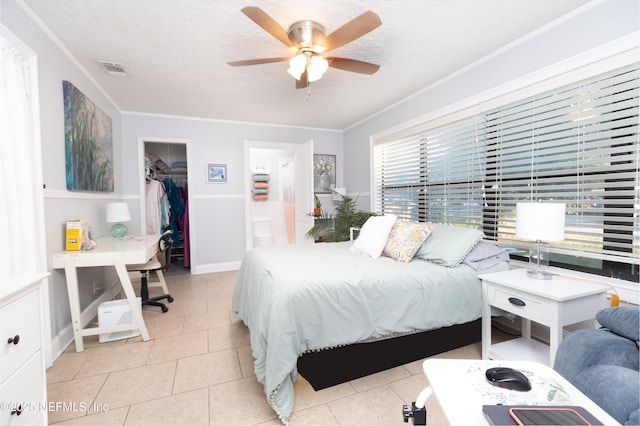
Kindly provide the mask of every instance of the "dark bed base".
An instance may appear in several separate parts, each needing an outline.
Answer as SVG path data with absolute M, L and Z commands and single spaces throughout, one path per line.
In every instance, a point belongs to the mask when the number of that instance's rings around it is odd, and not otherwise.
M 481 319 L 472 322 L 368 343 L 360 343 L 332 349 L 307 353 L 298 358 L 297 367 L 299 374 L 307 380 L 316 391 L 361 377 L 398 366 L 467 345 L 481 341 Z

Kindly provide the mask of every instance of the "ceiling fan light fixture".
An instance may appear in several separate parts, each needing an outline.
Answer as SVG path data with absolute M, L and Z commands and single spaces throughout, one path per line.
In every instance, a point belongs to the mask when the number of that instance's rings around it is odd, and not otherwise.
M 301 76 L 305 69 L 307 65 L 307 58 L 304 53 L 300 53 L 295 56 L 289 61 L 290 68 L 286 71 L 291 75 L 298 80 L 300 80 Z
M 307 67 L 308 79 L 309 82 L 313 82 L 319 80 L 327 70 L 329 65 L 327 60 L 323 57 L 313 55 L 310 60 Z
M 246 16 L 272 36 L 289 48 L 289 54 L 296 52 L 294 58 L 284 57 L 266 58 L 227 62 L 231 66 L 243 66 L 263 64 L 278 62 L 289 62 L 288 73 L 296 79 L 295 89 L 310 88 L 309 83 L 321 79 L 329 66 L 347 71 L 370 75 L 378 71 L 381 66 L 367 62 L 347 58 L 331 57 L 327 59 L 320 55 L 343 46 L 369 33 L 382 24 L 378 15 L 371 11 L 367 11 L 343 25 L 327 36 L 322 25 L 310 20 L 299 21 L 292 24 L 287 31 L 270 16 L 257 6 L 248 6 L 240 9 Z

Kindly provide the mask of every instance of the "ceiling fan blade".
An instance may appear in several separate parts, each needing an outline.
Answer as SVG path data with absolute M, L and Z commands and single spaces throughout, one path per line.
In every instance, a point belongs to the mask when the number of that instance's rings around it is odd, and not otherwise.
M 291 59 L 288 57 L 275 57 L 273 58 L 266 58 L 254 59 L 244 60 L 232 61 L 228 62 L 228 65 L 233 66 L 239 66 L 256 65 L 269 63 L 282 62 L 286 62 Z
M 327 36 L 325 40 L 326 52 L 342 46 L 370 32 L 382 24 L 381 20 L 378 15 L 371 11 L 366 12 L 350 21 Z
M 267 32 L 287 46 L 292 46 L 292 43 L 289 39 L 287 31 L 264 11 L 258 7 L 254 6 L 248 6 L 241 9 L 244 14 Z
M 295 85 L 296 89 L 302 89 L 307 88 L 308 84 L 308 77 L 307 70 L 305 69 L 300 78 L 300 80 L 296 80 L 296 84 Z
M 376 73 L 380 67 L 379 65 L 367 62 L 352 59 L 332 57 L 325 58 L 329 61 L 329 66 L 333 68 L 341 69 L 347 71 L 370 75 Z

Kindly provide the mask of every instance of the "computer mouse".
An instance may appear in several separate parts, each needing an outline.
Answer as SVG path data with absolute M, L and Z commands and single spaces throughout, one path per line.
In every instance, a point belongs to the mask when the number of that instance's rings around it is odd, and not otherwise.
M 486 370 L 486 376 L 489 383 L 498 387 L 518 391 L 528 391 L 532 389 L 529 379 L 521 372 L 515 369 L 506 367 L 495 367 Z

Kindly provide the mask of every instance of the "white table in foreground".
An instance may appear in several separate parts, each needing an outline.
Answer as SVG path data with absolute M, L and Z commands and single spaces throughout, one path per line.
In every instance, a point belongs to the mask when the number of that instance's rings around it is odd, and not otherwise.
M 160 235 L 143 235 L 141 236 L 129 236 L 119 239 L 104 237 L 97 239 L 97 248 L 86 251 L 63 251 L 53 255 L 53 268 L 60 269 L 65 268 L 66 280 L 76 348 L 77 353 L 83 351 L 83 336 L 130 330 L 139 330 L 144 341 L 150 340 L 126 267 L 129 264 L 143 264 L 156 254 Z M 104 299 L 109 299 L 114 295 L 114 291 L 107 292 L 89 308 L 85 312 L 81 311 L 78 286 L 77 267 L 115 266 L 120 283 L 131 308 L 134 323 L 104 327 L 84 328 L 95 315 L 95 307 Z
M 511 405 L 571 405 L 582 406 L 605 425 L 619 425 L 614 419 L 554 370 L 542 364 L 530 361 L 504 361 L 453 359 L 427 359 L 423 364 L 423 371 L 444 414 L 450 425 L 488 425 L 482 411 L 482 406 L 498 404 Z M 511 391 L 493 386 L 486 379 L 485 372 L 489 367 L 504 366 L 514 368 L 524 372 L 531 381 L 532 390 L 528 392 Z

